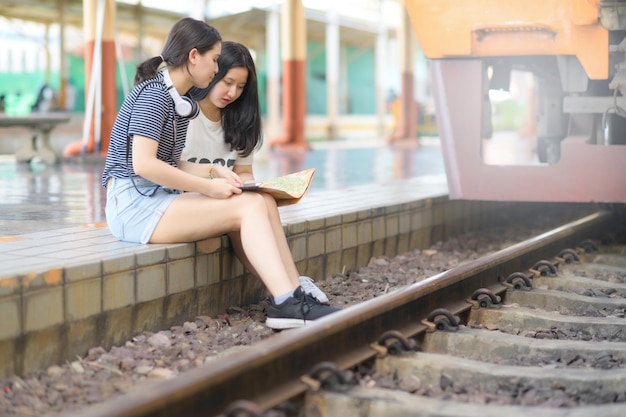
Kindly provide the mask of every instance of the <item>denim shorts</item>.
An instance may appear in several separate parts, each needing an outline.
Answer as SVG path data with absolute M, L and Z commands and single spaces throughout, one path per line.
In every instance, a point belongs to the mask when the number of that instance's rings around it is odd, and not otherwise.
M 144 244 L 148 243 L 160 219 L 171 203 L 181 192 L 162 187 L 141 177 L 133 177 L 133 179 L 127 178 L 111 178 L 107 186 L 107 199 L 105 211 L 108 226 L 112 234 L 119 239 L 124 241 Z

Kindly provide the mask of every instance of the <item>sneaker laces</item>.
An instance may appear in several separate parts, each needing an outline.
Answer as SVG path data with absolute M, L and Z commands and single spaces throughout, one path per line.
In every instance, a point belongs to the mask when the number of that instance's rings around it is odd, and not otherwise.
M 319 302 L 323 304 L 328 303 L 328 298 L 321 289 L 317 286 L 312 278 L 305 276 L 299 276 L 300 285 L 304 291 L 314 298 Z
M 300 302 L 300 311 L 302 315 L 302 317 L 305 323 L 306 323 L 307 319 L 306 318 L 308 314 L 311 310 L 312 309 L 312 305 L 311 304 L 316 302 L 317 299 L 304 291 L 302 291 L 300 297 L 298 298 Z

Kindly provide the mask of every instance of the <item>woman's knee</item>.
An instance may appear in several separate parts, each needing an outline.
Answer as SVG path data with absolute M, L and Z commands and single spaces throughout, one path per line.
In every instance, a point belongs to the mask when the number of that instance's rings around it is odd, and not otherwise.
M 268 212 L 268 206 L 265 199 L 264 193 L 251 192 L 245 193 L 240 197 L 244 197 L 239 201 L 239 206 L 238 208 L 241 213 L 241 217 L 248 217 L 251 213 L 260 214 Z
M 264 193 L 259 193 L 263 196 L 266 206 L 267 204 L 268 209 L 273 210 L 277 210 L 277 206 L 276 201 L 270 194 Z

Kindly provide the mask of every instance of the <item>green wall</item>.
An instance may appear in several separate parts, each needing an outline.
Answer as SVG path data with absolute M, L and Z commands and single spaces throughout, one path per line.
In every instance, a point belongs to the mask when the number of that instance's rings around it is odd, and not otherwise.
M 374 71 L 375 66 L 373 49 L 362 49 L 343 45 L 340 51 L 341 66 L 338 83 L 339 93 L 339 114 L 350 114 L 367 115 L 376 114 L 376 107 Z M 327 114 L 326 50 L 319 42 L 308 42 L 307 49 L 307 114 L 323 115 Z
M 347 83 L 347 114 L 356 114 L 361 115 L 376 114 L 375 79 L 374 71 L 375 65 L 373 49 L 359 49 L 351 47 L 346 47 L 345 55 L 347 59 L 347 75 L 346 79 Z
M 341 54 L 343 73 L 339 73 L 339 114 L 376 114 L 374 79 L 374 54 L 372 49 L 360 49 L 342 46 Z M 28 73 L 0 73 L 0 95 L 6 95 L 6 114 L 28 114 L 40 88 L 45 83 L 45 75 L 43 71 Z M 308 115 L 326 115 L 327 108 L 326 55 L 324 45 L 318 42 L 309 41 L 307 45 L 307 74 L 306 83 L 307 93 L 306 102 Z M 69 54 L 68 59 L 68 67 L 69 81 L 75 90 L 75 103 L 73 111 L 80 112 L 85 111 L 85 66 L 83 57 Z M 259 93 L 262 114 L 266 114 L 267 104 L 267 65 L 257 65 Z M 118 107 L 122 104 L 125 96 L 123 91 L 120 67 L 116 66 L 117 82 L 115 87 L 117 91 Z M 125 62 L 125 69 L 128 85 L 132 90 L 132 82 L 138 62 Z M 50 77 L 51 88 L 58 91 L 60 82 L 58 73 L 52 73 Z M 259 57 L 263 63 L 267 62 L 264 55 Z

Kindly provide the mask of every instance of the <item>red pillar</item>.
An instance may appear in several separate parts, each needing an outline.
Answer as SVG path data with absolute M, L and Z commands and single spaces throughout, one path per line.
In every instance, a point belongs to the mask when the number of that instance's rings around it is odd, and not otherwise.
M 85 148 L 88 153 L 93 153 L 96 149 L 95 131 L 96 117 L 100 118 L 100 127 L 99 132 L 100 142 L 99 147 L 101 155 L 106 155 L 109 146 L 110 136 L 117 112 L 116 54 L 115 49 L 115 32 L 116 10 L 115 0 L 83 0 L 83 20 L 85 40 L 84 50 L 85 70 L 85 104 L 86 108 L 85 118 L 87 122 L 91 117 L 91 122 L 88 128 L 86 141 L 82 141 L 70 144 L 64 150 L 64 156 L 73 156 L 81 154 Z M 101 88 L 101 110 L 96 114 L 97 106 L 93 106 L 92 114 L 88 114 L 90 96 L 89 92 L 92 82 L 98 82 L 97 87 Z M 97 69 L 96 76 L 92 81 L 92 73 L 94 62 L 94 52 L 98 38 L 97 29 L 99 24 L 102 25 L 101 50 L 101 67 Z M 100 17 L 98 5 L 100 1 L 104 2 L 104 15 Z
M 306 94 L 305 78 L 306 74 L 306 24 L 304 16 L 304 11 L 301 0 L 287 0 L 283 3 L 281 21 L 282 83 L 282 100 L 283 132 L 282 136 L 269 139 L 269 145 L 293 148 L 308 148 L 305 136 Z

